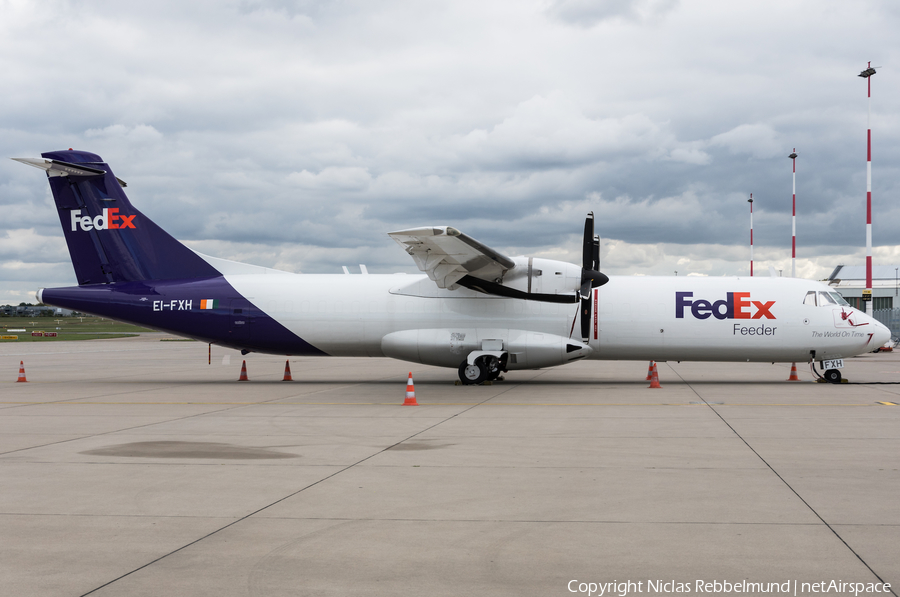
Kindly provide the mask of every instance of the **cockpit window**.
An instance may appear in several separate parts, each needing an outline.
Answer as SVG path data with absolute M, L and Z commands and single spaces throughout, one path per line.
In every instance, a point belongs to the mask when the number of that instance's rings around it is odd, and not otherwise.
M 845 306 L 850 306 L 849 304 L 839 293 L 835 292 L 830 292 L 829 294 L 834 298 L 838 305 Z
M 850 306 L 848 302 L 837 292 L 813 291 L 808 291 L 802 304 L 812 306 Z

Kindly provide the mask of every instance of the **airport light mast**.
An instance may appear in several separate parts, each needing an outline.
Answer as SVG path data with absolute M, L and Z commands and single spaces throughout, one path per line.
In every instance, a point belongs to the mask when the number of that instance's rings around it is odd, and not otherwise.
M 753 198 L 751 193 L 748 201 L 750 204 L 750 276 L 753 277 Z
M 871 66 L 871 62 L 867 62 L 869 66 L 858 75 L 867 81 L 868 94 L 867 113 L 867 159 L 866 174 L 867 204 L 866 243 L 866 288 L 863 292 L 863 298 L 866 303 L 865 312 L 871 316 L 873 311 L 872 298 L 872 218 L 871 195 L 871 84 L 871 76 L 877 72 Z
M 792 152 L 788 157 L 792 160 L 793 171 L 792 192 L 792 260 L 791 277 L 796 277 L 796 161 L 797 155 L 795 147 Z

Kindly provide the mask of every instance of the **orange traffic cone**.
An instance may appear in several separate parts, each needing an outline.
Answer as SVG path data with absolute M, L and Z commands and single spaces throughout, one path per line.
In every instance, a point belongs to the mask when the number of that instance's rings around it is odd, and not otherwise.
M 27 382 L 26 375 L 25 377 L 24 365 L 23 361 L 20 361 L 20 367 L 19 369 L 17 382 Z
M 406 396 L 403 405 L 418 405 L 416 400 L 413 379 L 411 371 L 409 374 L 406 392 Z
M 284 373 L 283 381 L 292 381 L 292 378 L 289 363 L 289 361 L 290 360 L 286 361 Z
M 649 388 L 662 388 L 659 382 L 658 373 L 658 369 L 656 364 L 654 361 L 652 368 L 651 379 L 651 383 Z
M 792 365 L 790 375 L 788 380 L 786 381 L 800 381 L 798 376 L 797 367 L 796 369 L 796 365 L 795 361 Z
M 249 381 L 249 379 L 247 375 L 247 373 L 246 360 L 242 361 L 242 366 L 240 376 L 238 381 Z
M 653 365 L 654 367 L 654 361 L 650 361 L 649 363 L 647 376 L 646 377 L 646 381 L 651 381 L 652 377 Z

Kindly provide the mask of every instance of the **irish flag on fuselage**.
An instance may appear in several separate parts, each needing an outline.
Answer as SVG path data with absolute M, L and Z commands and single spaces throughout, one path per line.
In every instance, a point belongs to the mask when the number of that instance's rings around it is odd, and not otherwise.
M 218 299 L 201 299 L 200 303 L 201 307 L 200 306 L 201 310 L 210 309 L 214 309 L 218 307 Z

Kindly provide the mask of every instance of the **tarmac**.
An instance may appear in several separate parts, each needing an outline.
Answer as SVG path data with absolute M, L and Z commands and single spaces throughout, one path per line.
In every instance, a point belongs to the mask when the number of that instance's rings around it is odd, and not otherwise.
M 577 595 L 668 594 L 679 588 L 727 595 L 728 583 L 744 583 L 742 594 L 790 593 L 815 594 L 813 583 L 900 583 L 900 384 L 815 384 L 806 364 L 798 364 L 801 382 L 788 382 L 790 364 L 659 363 L 661 389 L 648 389 L 647 362 L 581 362 L 553 369 L 507 373 L 505 381 L 483 386 L 456 386 L 457 371 L 376 358 L 290 358 L 293 382 L 282 381 L 285 358 L 212 348 L 197 342 L 164 342 L 158 333 L 135 338 L 61 343 L 0 344 L 0 585 L 3 595 L 188 596 Z M 900 354 L 886 353 L 848 359 L 842 373 L 853 382 L 900 382 Z M 408 372 L 413 372 L 418 406 L 403 406 Z M 24 361 L 28 383 L 16 383 L 19 362 Z M 250 382 L 236 381 L 245 358 Z

